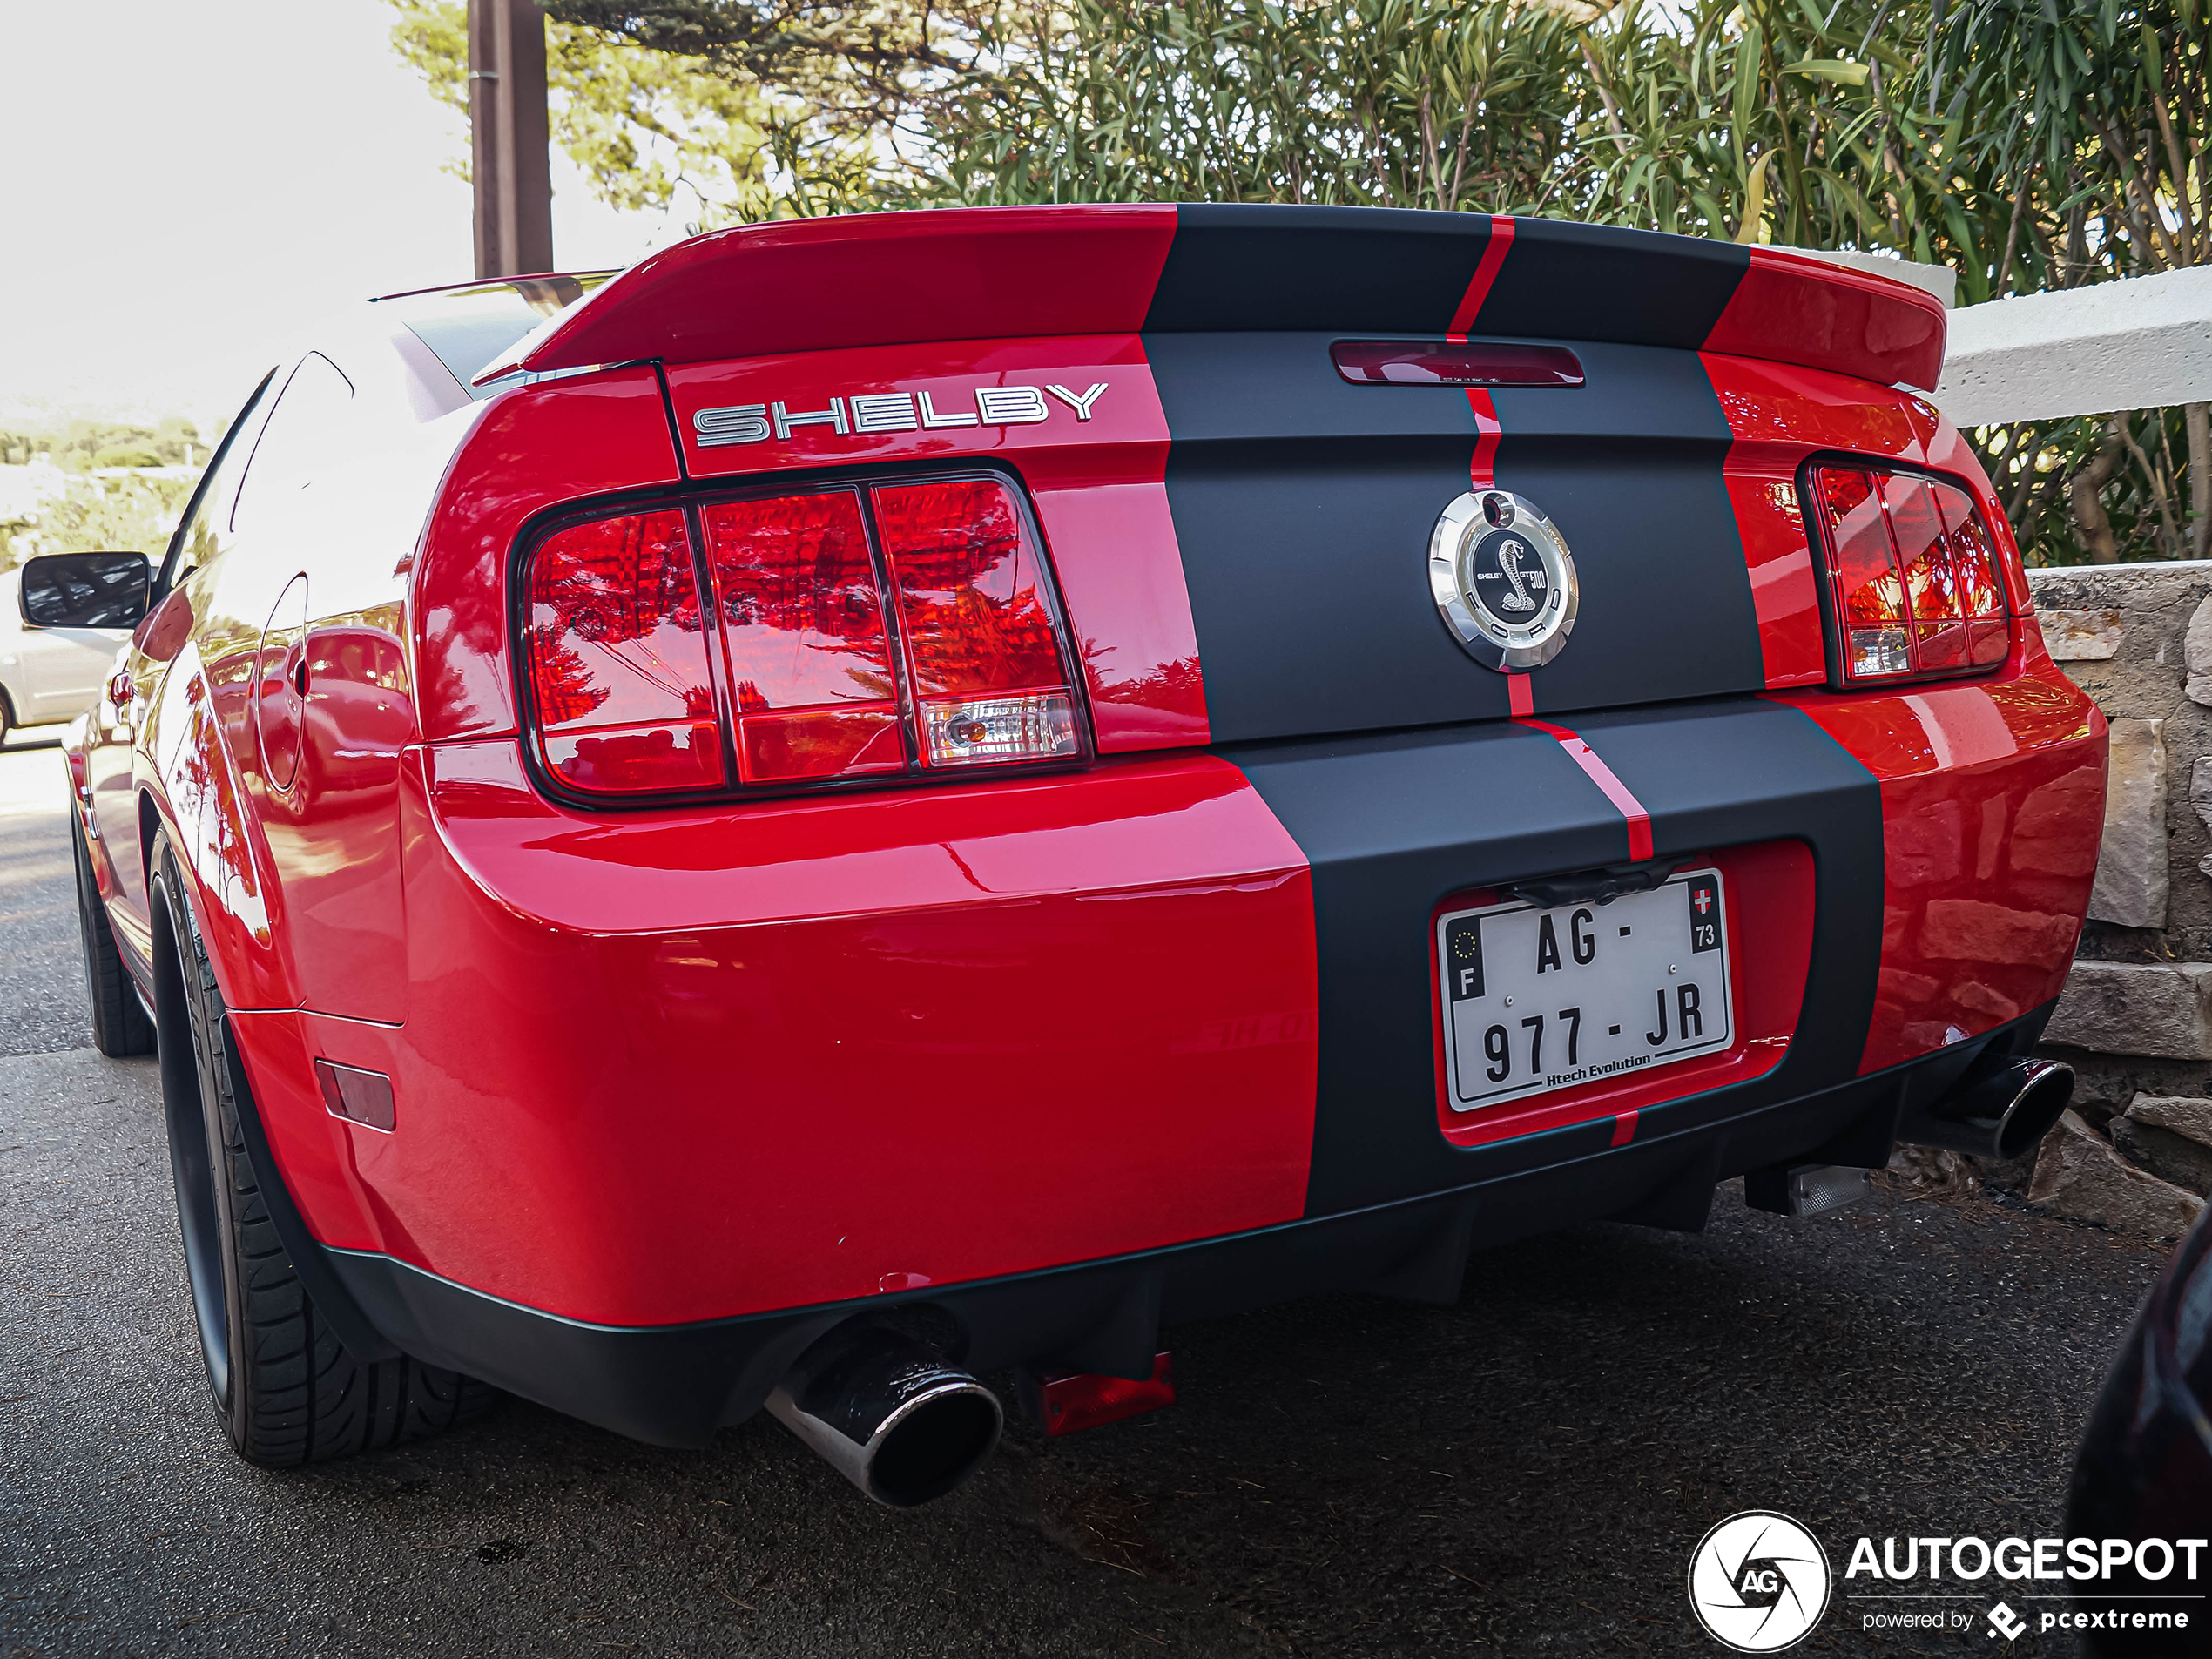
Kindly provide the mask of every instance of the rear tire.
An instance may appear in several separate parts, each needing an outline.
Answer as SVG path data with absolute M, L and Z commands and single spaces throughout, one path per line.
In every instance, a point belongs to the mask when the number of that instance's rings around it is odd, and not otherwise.
M 129 1057 L 154 1052 L 157 1035 L 119 954 L 111 923 L 98 891 L 82 824 L 72 805 L 72 842 L 78 891 L 81 940 L 94 1041 L 98 1052 L 111 1057 Z
M 499 1398 L 489 1384 L 407 1358 L 363 1363 L 349 1353 L 314 1306 L 279 1239 L 239 1126 L 246 1079 L 233 1042 L 225 1007 L 173 854 L 165 836 L 156 843 L 152 881 L 163 1091 L 187 1273 L 212 1401 L 234 1449 L 249 1463 L 282 1468 L 351 1455 L 438 1433 L 479 1417 Z

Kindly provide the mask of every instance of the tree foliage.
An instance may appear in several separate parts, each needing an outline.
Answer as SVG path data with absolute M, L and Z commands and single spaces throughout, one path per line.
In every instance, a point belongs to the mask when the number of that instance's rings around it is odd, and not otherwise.
M 1076 0 L 1071 10 L 1046 18 L 1042 31 L 998 25 L 980 38 L 995 73 L 974 78 L 941 98 L 934 157 L 948 198 L 972 203 L 1150 199 L 1253 200 L 1531 212 L 1548 197 L 1576 114 L 1576 36 L 1564 16 L 1550 10 L 1494 5 L 1443 8 L 1419 0 L 1314 0 L 1290 6 L 1224 0 L 1154 8 Z
M 137 550 L 158 558 L 166 546 L 195 482 L 191 477 L 149 476 L 99 477 L 71 476 L 61 491 L 41 501 L 33 509 L 13 516 L 0 515 L 0 570 L 10 569 L 30 557 L 44 554 L 106 550 Z
M 24 465 L 42 454 L 65 470 L 80 471 L 113 466 L 143 467 L 206 464 L 211 448 L 191 421 L 172 415 L 151 427 L 141 424 L 78 419 L 54 428 L 0 429 L 0 464 Z

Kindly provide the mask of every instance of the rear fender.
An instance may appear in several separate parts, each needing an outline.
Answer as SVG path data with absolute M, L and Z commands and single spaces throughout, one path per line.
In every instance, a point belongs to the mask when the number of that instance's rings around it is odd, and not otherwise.
M 226 1007 L 234 1009 L 289 1008 L 299 1002 L 292 966 L 279 941 L 277 899 L 269 851 L 216 718 L 212 697 L 196 648 L 187 644 L 165 678 L 152 726 L 136 759 L 141 788 L 139 857 L 150 866 L 154 833 L 165 827 L 189 880 L 214 972 Z

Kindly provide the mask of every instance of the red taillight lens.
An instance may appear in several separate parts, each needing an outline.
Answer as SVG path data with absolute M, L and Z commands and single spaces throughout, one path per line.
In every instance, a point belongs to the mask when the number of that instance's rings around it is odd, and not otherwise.
M 1078 759 L 1083 752 L 1068 650 L 1051 601 L 1042 549 L 1010 488 L 991 478 L 887 484 L 873 490 L 880 558 L 857 487 L 707 503 L 697 510 L 709 604 L 704 604 L 685 511 L 667 509 L 570 526 L 541 542 L 525 568 L 524 650 L 540 759 L 556 783 L 585 794 L 628 795 L 714 789 L 730 783 L 779 786 L 980 764 Z M 886 580 L 897 597 L 897 628 L 887 614 Z
M 1986 666 L 2002 662 L 2010 650 L 2010 637 L 2001 570 L 1993 537 L 1970 496 L 1957 485 L 1936 479 L 1929 483 L 1948 534 L 1960 615 L 1966 622 L 1966 660 L 1968 666 Z
M 1953 674 L 2002 662 L 2011 640 L 1993 541 L 1971 495 L 1950 482 L 1883 469 L 1824 466 L 1812 469 L 1811 482 L 1825 535 L 1845 682 L 1862 682 Z
M 923 763 L 931 767 L 1072 757 L 1080 752 L 1069 676 L 1055 622 L 1044 596 L 1042 559 L 1007 487 L 992 479 L 970 479 L 877 488 L 874 502 L 904 635 L 906 658 L 921 722 Z
M 532 555 L 527 577 L 526 647 L 543 761 L 558 780 L 580 791 L 614 794 L 711 787 L 725 777 L 701 611 L 683 514 L 663 510 L 574 526 L 550 536 Z
M 907 761 L 881 601 L 856 494 L 842 491 L 710 505 L 701 515 L 737 719 L 740 765 L 746 782 L 764 783 L 904 770 Z

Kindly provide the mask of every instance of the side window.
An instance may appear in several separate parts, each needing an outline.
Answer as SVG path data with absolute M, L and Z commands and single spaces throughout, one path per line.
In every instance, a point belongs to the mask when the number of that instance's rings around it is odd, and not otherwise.
M 342 449 L 355 388 L 327 356 L 310 352 L 293 371 L 258 440 L 239 487 L 228 528 L 234 533 L 244 533 L 253 523 L 279 511 L 313 483 L 320 469 Z
M 266 401 L 277 370 L 270 370 L 230 425 L 192 498 L 189 519 L 180 524 L 171 543 L 156 589 L 157 597 L 171 591 L 228 547 L 236 484 L 258 434 L 258 425 L 266 419 Z

